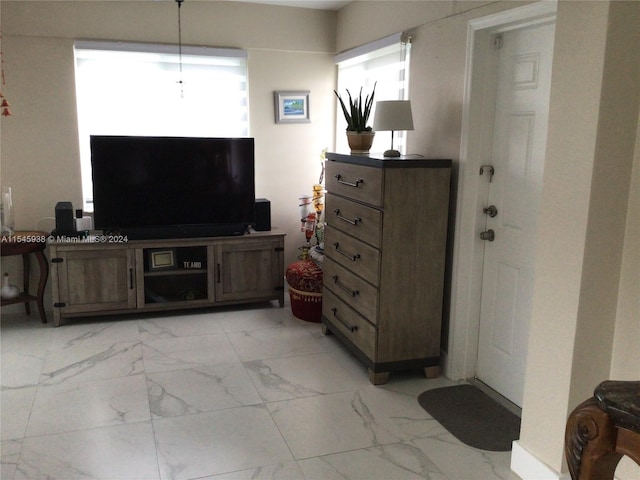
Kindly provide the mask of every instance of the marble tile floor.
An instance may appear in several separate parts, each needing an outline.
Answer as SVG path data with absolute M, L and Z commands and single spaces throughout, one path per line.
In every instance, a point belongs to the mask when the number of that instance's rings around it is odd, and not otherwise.
M 138 480 L 199 479 L 381 479 L 486 480 L 519 478 L 509 471 L 510 453 L 483 452 L 461 444 L 418 406 L 417 395 L 425 390 L 455 383 L 445 378 L 426 380 L 418 371 L 391 375 L 388 385 L 371 386 L 366 369 L 332 336 L 323 336 L 319 325 L 294 318 L 289 307 L 268 303 L 246 307 L 134 317 L 107 317 L 70 321 L 58 328 L 40 324 L 37 315 L 6 314 L 1 318 L 1 480 L 63 479 Z

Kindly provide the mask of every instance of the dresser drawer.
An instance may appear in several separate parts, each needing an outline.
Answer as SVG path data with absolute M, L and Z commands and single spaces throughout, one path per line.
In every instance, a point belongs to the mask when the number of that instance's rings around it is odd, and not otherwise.
M 383 192 L 383 170 L 378 168 L 332 161 L 326 161 L 326 180 L 325 185 L 327 191 L 336 194 L 347 197 L 376 206 L 382 206 Z
M 353 236 L 377 248 L 380 247 L 382 227 L 382 212 L 374 208 L 328 193 L 326 196 L 326 221 L 329 225 Z
M 374 287 L 346 269 L 338 264 L 327 258 L 323 265 L 323 270 L 324 286 L 372 323 L 377 325 L 378 309 L 378 289 Z
M 364 279 L 375 286 L 379 286 L 380 256 L 380 251 L 373 247 L 334 228 L 328 225 L 325 229 L 325 255 Z
M 323 314 L 328 320 L 333 325 L 368 357 L 371 359 L 375 359 L 376 330 L 374 326 L 369 323 L 362 317 L 343 302 L 330 291 L 323 292 Z

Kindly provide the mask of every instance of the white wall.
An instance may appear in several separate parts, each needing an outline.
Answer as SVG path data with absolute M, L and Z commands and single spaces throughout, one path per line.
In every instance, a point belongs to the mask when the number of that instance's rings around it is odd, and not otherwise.
M 640 162 L 640 119 L 639 117 L 636 148 L 631 180 L 622 263 L 617 310 L 618 312 L 613 344 L 613 351 L 610 378 L 620 380 L 638 380 L 640 376 L 640 313 Z M 616 472 L 622 478 L 639 479 L 638 466 L 628 458 L 623 458 Z
M 620 293 L 617 306 L 618 320 L 616 324 L 613 346 L 613 354 L 610 378 L 624 380 L 637 380 L 640 376 L 640 240 L 640 186 L 640 117 L 638 123 L 638 132 L 636 136 L 635 158 L 631 175 L 629 198 L 627 212 L 626 227 L 619 289 Z
M 6 84 L 2 90 L 12 104 L 13 116 L 1 119 L 1 184 L 12 187 L 17 229 L 51 228 L 51 222 L 40 222 L 41 218 L 53 216 L 55 203 L 66 200 L 81 206 L 81 192 L 74 81 L 73 40 L 89 39 L 177 43 L 177 3 L 167 1 L 58 1 L 30 2 L 4 0 L 0 3 L 3 40 L 3 55 Z M 293 262 L 304 239 L 299 230 L 298 195 L 310 193 L 320 174 L 320 151 L 333 146 L 335 101 L 332 93 L 335 83 L 335 12 L 297 8 L 254 5 L 232 2 L 194 2 L 184 2 L 182 9 L 182 44 L 243 48 L 248 49 L 250 134 L 256 138 L 256 196 L 271 199 L 272 225 L 287 233 L 285 263 Z M 273 90 L 310 90 L 311 124 L 275 125 Z M 20 264 L 13 258 L 3 262 L 2 269 L 17 279 L 20 274 Z M 126 115 L 128 105 L 113 105 Z
M 617 325 L 627 331 L 624 318 L 618 314 L 617 304 L 628 301 L 629 290 L 619 288 L 630 280 L 621 276 L 630 191 L 630 181 L 635 150 L 640 99 L 640 42 L 636 31 L 640 22 L 640 5 L 636 2 L 560 2 L 558 11 L 547 159 L 541 208 L 536 287 L 525 392 L 521 444 L 557 471 L 563 468 L 562 444 L 563 422 L 574 407 L 591 394 L 598 383 L 610 377 L 615 342 L 614 333 Z M 639 372 L 637 367 L 625 373 L 634 377 Z
M 300 232 L 298 197 L 303 194 L 311 195 L 313 184 L 318 182 L 322 165 L 320 157 L 322 149 L 333 147 L 335 108 L 335 101 L 329 94 L 335 86 L 335 66 L 332 55 L 252 49 L 249 56 L 251 103 L 251 131 L 256 140 L 256 196 L 270 198 L 272 207 L 272 225 L 287 228 L 287 264 L 294 260 L 300 252 L 296 249 L 304 243 L 304 234 Z M 311 124 L 274 124 L 273 90 L 293 90 L 297 89 L 311 90 L 310 99 Z

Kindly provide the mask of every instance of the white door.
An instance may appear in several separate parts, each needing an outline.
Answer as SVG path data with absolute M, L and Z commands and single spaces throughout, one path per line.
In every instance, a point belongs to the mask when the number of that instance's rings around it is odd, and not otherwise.
M 490 177 L 488 167 L 484 173 L 488 186 L 488 197 L 483 207 L 495 206 L 497 213 L 494 217 L 487 213 L 485 230 L 494 232 L 495 240 L 485 240 L 478 351 L 477 378 L 519 406 L 522 402 L 534 279 L 536 224 L 541 194 L 545 152 L 554 31 L 555 27 L 553 23 L 532 26 L 497 34 L 493 38 L 497 58 L 496 97 L 491 163 L 495 173 Z

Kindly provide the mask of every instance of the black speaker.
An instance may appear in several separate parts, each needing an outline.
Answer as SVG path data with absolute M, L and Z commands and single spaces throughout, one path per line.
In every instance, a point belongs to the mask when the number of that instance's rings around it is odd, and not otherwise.
M 58 202 L 55 207 L 55 217 L 56 227 L 54 231 L 54 235 L 60 235 L 75 236 L 77 233 L 73 207 L 71 202 Z
M 255 220 L 254 231 L 270 231 L 271 229 L 270 200 L 263 198 L 257 198 L 255 201 Z

